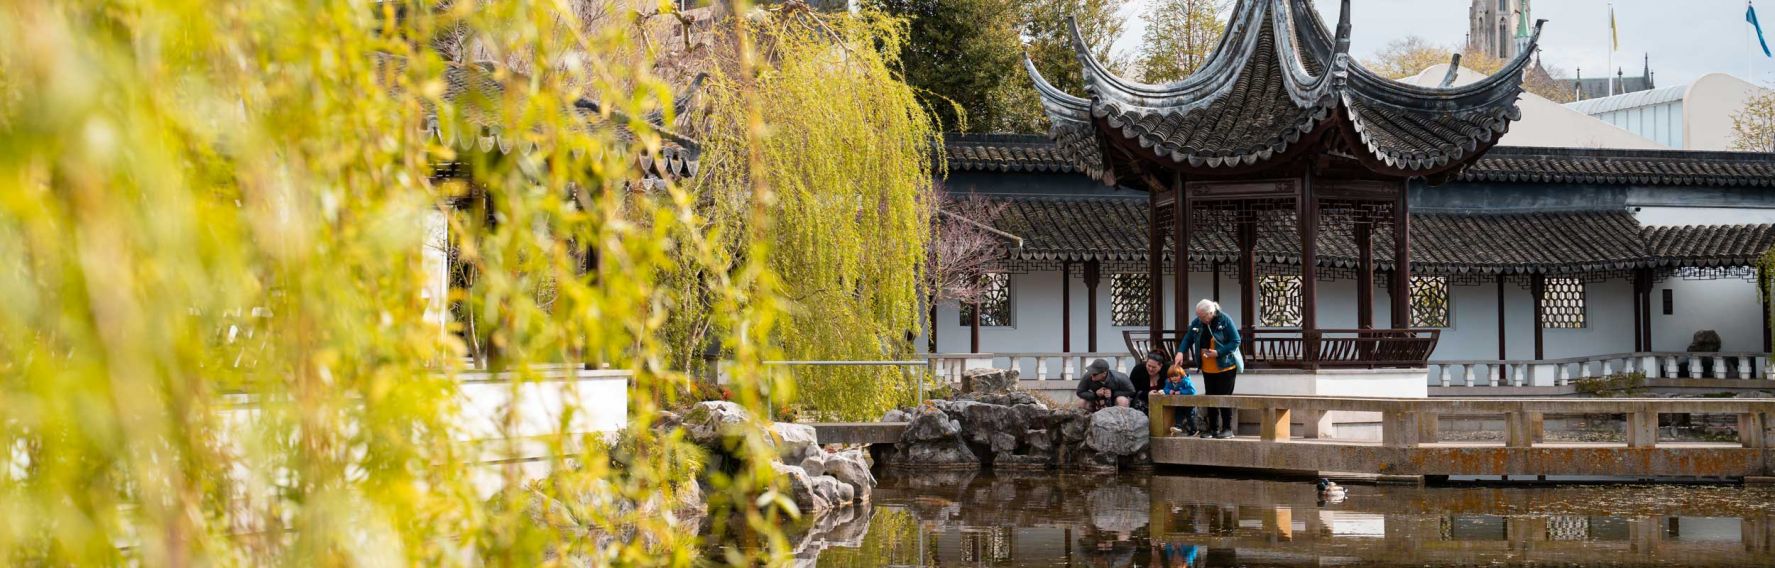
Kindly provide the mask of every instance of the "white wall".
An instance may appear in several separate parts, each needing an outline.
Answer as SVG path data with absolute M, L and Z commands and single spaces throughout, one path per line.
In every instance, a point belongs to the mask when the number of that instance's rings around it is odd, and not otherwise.
M 1751 207 L 1696 207 L 1645 206 L 1636 208 L 1635 217 L 1644 226 L 1730 225 L 1775 223 L 1775 209 Z
M 1659 351 L 1685 351 L 1696 330 L 1712 329 L 1720 333 L 1723 351 L 1763 351 L 1761 311 L 1755 283 L 1739 279 L 1687 280 L 1674 276 L 1665 281 L 1654 283 L 1652 295 L 1653 348 Z M 1664 289 L 1671 289 L 1673 297 L 1673 315 L 1663 315 L 1662 295 Z
M 1654 350 L 1683 351 L 1696 329 L 1715 329 L 1721 334 L 1726 350 L 1755 351 L 1761 340 L 1761 309 L 1753 283 L 1737 279 L 1693 281 L 1675 278 L 1655 284 L 1652 297 Z M 1586 283 L 1586 327 L 1575 329 L 1548 329 L 1544 331 L 1544 357 L 1557 358 L 1630 352 L 1634 346 L 1632 283 L 1626 278 Z M 982 352 L 1057 352 L 1061 351 L 1059 271 L 1012 275 L 1011 283 L 1013 327 L 981 327 Z M 1489 282 L 1478 285 L 1451 285 L 1451 326 L 1444 329 L 1433 360 L 1497 359 L 1497 284 Z M 1505 283 L 1507 355 L 1511 359 L 1534 359 L 1533 299 L 1524 285 L 1512 281 Z M 1352 328 L 1356 326 L 1356 291 L 1353 279 L 1319 282 L 1319 322 L 1321 328 Z M 939 307 L 939 352 L 969 352 L 969 329 L 960 324 L 958 311 L 953 304 Z M 1099 352 L 1125 352 L 1121 331 L 1144 328 L 1111 325 L 1108 275 L 1099 287 Z M 1081 278 L 1075 274 L 1073 285 L 1073 352 L 1087 352 L 1086 291 Z M 1238 281 L 1223 276 L 1220 301 L 1231 317 L 1244 324 L 1246 319 L 1239 309 Z M 1389 322 L 1390 303 L 1383 275 L 1377 279 L 1375 324 L 1384 328 Z M 1210 295 L 1210 273 L 1193 273 L 1191 293 L 1198 299 Z M 1676 314 L 1661 315 L 1661 289 L 1674 289 Z M 1171 281 L 1166 278 L 1166 328 L 1174 328 Z M 926 345 L 922 336 L 916 346 L 921 349 Z
M 1624 109 L 1593 115 L 1598 119 L 1647 138 L 1671 148 L 1684 148 L 1683 101 L 1679 99 L 1674 101 Z

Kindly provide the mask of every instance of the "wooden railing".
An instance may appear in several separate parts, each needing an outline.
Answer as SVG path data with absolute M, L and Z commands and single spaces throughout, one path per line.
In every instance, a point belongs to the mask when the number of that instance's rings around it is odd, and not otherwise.
M 1248 366 L 1259 368 L 1368 368 L 1425 367 L 1439 339 L 1440 329 L 1331 329 L 1311 330 L 1285 329 L 1243 330 L 1245 359 Z M 1124 338 L 1132 354 L 1143 354 L 1153 349 L 1154 343 L 1148 330 L 1129 330 L 1124 332 Z M 1176 330 L 1164 330 L 1157 344 L 1164 353 L 1173 353 L 1177 347 L 1178 336 Z
M 1341 398 L 1274 396 L 1153 396 L 1149 399 L 1155 462 L 1275 469 L 1393 473 L 1423 475 L 1519 475 L 1724 476 L 1766 476 L 1774 465 L 1775 399 L 1639 398 Z M 1237 443 L 1172 437 L 1168 430 L 1179 407 L 1226 407 L 1259 414 L 1260 443 L 1292 444 L 1289 449 L 1260 449 Z M 1541 427 L 1545 415 L 1615 415 L 1624 417 L 1624 443 L 1543 443 Z M 1658 430 L 1660 414 L 1709 414 L 1738 416 L 1738 443 L 1683 442 L 1661 445 Z M 1319 438 L 1322 431 L 1311 426 L 1328 412 L 1367 412 L 1381 415 L 1381 443 L 1324 441 L 1290 442 L 1292 419 L 1299 417 L 1308 426 L 1305 438 Z M 1442 416 L 1505 415 L 1505 440 L 1501 445 L 1467 442 L 1440 443 L 1438 419 Z
M 1746 352 L 1634 352 L 1543 360 L 1435 360 L 1429 362 L 1429 380 L 1432 386 L 1565 386 L 1576 380 L 1626 373 L 1643 373 L 1648 379 L 1716 379 L 1769 380 L 1771 359 L 1768 353 Z

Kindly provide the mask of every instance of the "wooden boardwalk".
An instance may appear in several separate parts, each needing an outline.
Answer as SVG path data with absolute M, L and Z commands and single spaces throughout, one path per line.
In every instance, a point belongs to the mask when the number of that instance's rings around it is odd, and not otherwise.
M 1328 471 L 1417 476 L 1494 475 L 1533 475 L 1758 478 L 1775 473 L 1775 432 L 1769 419 L 1775 415 L 1775 399 L 1409 399 L 1234 396 L 1152 396 L 1152 456 L 1155 463 L 1291 471 Z M 1259 415 L 1260 436 L 1228 439 L 1203 439 L 1168 436 L 1170 417 L 1181 405 L 1230 407 Z M 1626 443 L 1544 443 L 1540 431 L 1543 415 L 1624 415 Z M 1658 441 L 1658 415 L 1684 413 L 1738 415 L 1740 436 L 1736 443 Z M 1367 442 L 1324 439 L 1310 426 L 1301 438 L 1293 437 L 1291 422 L 1297 418 L 1312 426 L 1328 411 L 1373 412 L 1382 416 L 1382 441 Z M 1442 415 L 1489 415 L 1506 417 L 1505 442 L 1445 442 L 1438 439 L 1437 418 Z

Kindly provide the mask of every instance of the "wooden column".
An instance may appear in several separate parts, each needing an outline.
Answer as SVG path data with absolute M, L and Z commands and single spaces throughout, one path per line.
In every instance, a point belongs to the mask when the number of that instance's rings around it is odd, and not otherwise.
M 1212 273 L 1211 292 L 1211 298 L 1216 302 L 1220 302 L 1221 294 L 1220 290 L 1221 286 L 1221 262 L 1217 260 L 1211 262 Z M 1178 329 L 1182 329 L 1183 326 L 1180 324 Z
M 1358 329 L 1372 329 L 1374 325 L 1374 276 L 1372 234 L 1372 223 L 1366 220 L 1358 220 L 1354 227 L 1355 242 L 1358 249 L 1357 296 L 1357 313 Z
M 1640 298 L 1641 310 L 1644 315 L 1643 327 L 1638 330 L 1646 351 L 1655 351 L 1651 332 L 1653 317 L 1651 295 L 1654 289 L 1653 282 L 1653 272 L 1649 269 L 1642 269 L 1640 275 L 1644 280 L 1645 294 Z
M 1533 310 L 1534 342 L 1534 357 L 1537 361 L 1544 359 L 1544 337 L 1543 298 L 1545 287 L 1545 276 L 1541 274 L 1533 274 L 1531 282 L 1531 290 Z
M 1259 319 L 1257 312 L 1255 297 L 1255 281 L 1256 261 L 1254 252 L 1256 237 L 1255 220 L 1250 218 L 1240 218 L 1237 228 L 1237 237 L 1239 252 L 1241 297 L 1240 302 L 1243 326 L 1241 331 L 1244 338 L 1241 345 L 1243 354 L 1250 357 L 1253 353 L 1253 343 L 1252 333 Z
M 1070 315 L 1070 283 L 1072 262 L 1061 262 L 1062 298 L 1061 312 L 1062 318 L 1062 352 L 1071 352 L 1070 339 L 1071 324 Z
M 972 316 L 969 321 L 970 329 L 970 353 L 981 353 L 980 336 L 980 320 L 981 316 L 980 303 L 976 301 L 972 303 Z
M 1083 276 L 1087 291 L 1087 323 L 1088 327 L 1087 342 L 1087 352 L 1097 352 L 1098 348 L 1097 342 L 1098 328 L 1097 321 L 1098 301 L 1097 290 L 1100 279 L 1100 261 L 1093 259 L 1086 262 Z
M 1310 367 L 1316 366 L 1318 350 L 1316 290 L 1317 276 L 1316 258 L 1319 223 L 1318 200 L 1314 191 L 1314 172 L 1309 171 L 1303 178 L 1297 203 L 1297 221 L 1300 243 L 1301 314 L 1303 346 L 1302 356 L 1305 363 Z
M 1496 276 L 1497 308 L 1497 335 L 1498 360 L 1508 360 L 1507 344 L 1506 305 L 1505 292 L 1506 276 L 1501 273 Z M 1499 384 L 1507 384 L 1508 380 L 1502 365 L 1497 366 Z
M 1173 328 L 1177 330 L 1180 337 L 1191 316 L 1193 304 L 1190 292 L 1189 275 L 1189 252 L 1191 248 L 1191 241 L 1193 206 L 1180 180 L 1175 186 L 1175 222 L 1173 226 L 1174 262 L 1174 319 Z M 1158 339 L 1155 335 L 1155 345 L 1158 345 Z M 1161 317 L 1155 312 L 1154 318 Z
M 1398 192 L 1393 213 L 1394 268 L 1390 296 L 1391 311 L 1390 318 L 1393 329 L 1409 328 L 1410 324 L 1410 310 L 1409 285 L 1411 274 L 1410 263 L 1411 259 L 1409 229 L 1410 221 L 1408 197 L 1409 183 L 1401 182 L 1398 187 Z
M 1763 267 L 1759 266 L 1757 270 L 1757 276 L 1759 303 L 1761 307 L 1762 337 L 1761 351 L 1771 349 L 1772 341 L 1772 331 L 1770 321 L 1769 280 L 1768 275 Z
M 1148 247 L 1149 306 L 1148 330 L 1152 346 L 1157 346 L 1161 344 L 1164 311 L 1163 260 L 1165 232 L 1159 221 L 1160 211 L 1159 194 L 1155 191 L 1149 192 Z
M 1648 283 L 1644 277 L 1644 269 L 1636 269 L 1633 274 L 1633 297 L 1632 301 L 1634 321 L 1634 352 L 1648 351 L 1643 342 L 1643 330 L 1651 315 L 1645 310 L 1645 300 L 1649 296 Z

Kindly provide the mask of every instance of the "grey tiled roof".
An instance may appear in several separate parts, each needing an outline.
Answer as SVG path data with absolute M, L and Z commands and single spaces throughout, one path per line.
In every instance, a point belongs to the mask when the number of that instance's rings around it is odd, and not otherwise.
M 1496 147 L 1461 172 L 1455 180 L 1470 182 L 1536 183 L 1730 187 L 1775 187 L 1775 154 L 1738 152 L 1711 152 L 1672 150 L 1639 150 Z M 1026 172 L 1078 172 L 1077 166 L 1068 166 L 1052 142 L 1035 135 L 952 135 L 946 138 L 950 169 L 958 171 Z
M 1715 266 L 1741 266 L 1752 265 L 1775 244 L 1775 228 L 1770 225 L 1716 225 L 1712 226 L 1673 226 L 1649 227 L 1644 230 L 1644 237 L 1652 253 L 1662 265 L 1671 267 L 1684 266 L 1706 267 Z
M 1579 274 L 1649 267 L 1749 265 L 1775 242 L 1775 228 L 1765 225 L 1722 227 L 1670 227 L 1642 228 L 1633 215 L 1623 210 L 1518 213 L 1413 213 L 1412 218 L 1413 270 L 1427 274 Z M 995 198 L 1005 205 L 994 227 L 1025 239 L 1022 248 L 1011 253 L 1015 259 L 1039 261 L 1070 260 L 1143 261 L 1147 260 L 1147 199 L 1138 197 L 1051 197 L 1021 196 Z M 1255 251 L 1258 261 L 1269 264 L 1299 264 L 1299 244 L 1293 212 L 1266 212 Z M 1191 235 L 1190 260 L 1236 262 L 1238 253 L 1231 226 L 1206 223 Z M 1356 267 L 1358 253 L 1352 233 L 1338 223 L 1325 223 L 1318 240 L 1320 266 Z M 1384 226 L 1375 231 L 1373 245 L 1377 269 L 1392 269 L 1392 237 Z M 1175 251 L 1167 245 L 1167 259 Z
M 1091 178 L 1110 184 L 1120 183 L 1126 160 L 1156 160 L 1185 172 L 1217 174 L 1288 158 L 1335 143 L 1370 170 L 1393 176 L 1436 175 L 1456 169 L 1491 146 L 1521 114 L 1515 105 L 1535 41 L 1497 74 L 1466 86 L 1419 87 L 1384 78 L 1364 68 L 1350 56 L 1350 1 L 1344 0 L 1335 34 L 1326 28 L 1309 0 L 1241 0 L 1234 6 L 1221 42 L 1200 70 L 1183 80 L 1156 86 L 1120 78 L 1094 59 L 1075 29 L 1074 40 L 1087 92 L 1081 96 L 1056 89 L 1026 62 L 1052 124 L 1050 135 L 1063 155 Z

